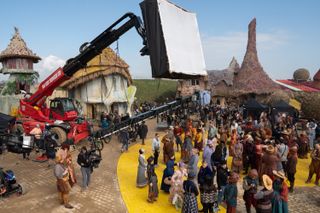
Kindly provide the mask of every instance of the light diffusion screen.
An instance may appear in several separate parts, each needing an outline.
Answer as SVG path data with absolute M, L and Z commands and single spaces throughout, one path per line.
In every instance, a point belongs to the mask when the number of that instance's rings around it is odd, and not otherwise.
M 152 69 L 152 76 L 158 78 L 173 78 L 177 79 L 182 78 L 192 78 L 207 75 L 198 26 L 196 16 L 195 14 L 187 11 L 165 0 L 146 0 L 140 3 L 144 20 L 146 31 Z

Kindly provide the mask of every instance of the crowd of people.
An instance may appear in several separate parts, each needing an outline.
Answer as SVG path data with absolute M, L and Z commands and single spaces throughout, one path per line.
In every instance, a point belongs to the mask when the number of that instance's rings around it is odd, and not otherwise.
M 309 177 L 305 177 L 308 184 L 314 174 L 316 178 L 315 184 L 319 185 L 320 169 L 320 139 L 316 120 L 298 120 L 285 113 L 279 113 L 272 116 L 266 112 L 262 112 L 260 116 L 243 118 L 243 114 L 238 107 L 229 106 L 224 108 L 214 105 L 203 107 L 194 104 L 191 108 L 182 108 L 168 114 L 168 130 L 161 140 L 157 132 L 152 141 L 152 148 L 153 154 L 146 162 L 143 149 L 139 149 L 139 163 L 137 179 L 137 187 L 149 186 L 148 202 L 155 202 L 158 196 L 157 182 L 158 180 L 154 171 L 159 162 L 160 149 L 163 156 L 163 162 L 166 166 L 163 172 L 160 189 L 169 195 L 169 202 L 185 213 L 198 212 L 219 212 L 219 205 L 225 204 L 228 212 L 236 212 L 238 192 L 237 184 L 243 174 L 242 187 L 244 191 L 243 198 L 247 212 L 251 212 L 253 207 L 258 212 L 288 212 L 288 194 L 294 190 L 298 159 L 308 158 L 308 153 L 311 152 L 311 163 L 309 169 Z M 199 194 L 202 208 L 198 208 L 197 199 Z M 227 160 L 231 161 L 231 168 L 227 167 Z M 201 168 L 198 167 L 198 161 L 202 161 Z M 175 161 L 180 157 L 180 161 Z

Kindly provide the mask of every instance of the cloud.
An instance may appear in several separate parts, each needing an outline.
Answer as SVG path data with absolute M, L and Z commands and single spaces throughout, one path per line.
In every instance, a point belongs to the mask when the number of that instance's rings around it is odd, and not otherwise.
M 41 81 L 43 80 L 51 74 L 57 69 L 65 64 L 65 60 L 53 55 L 49 55 L 41 60 L 40 63 L 35 65 L 35 70 L 39 72 L 40 77 L 39 81 Z
M 208 69 L 223 69 L 227 67 L 233 56 L 237 59 L 240 65 L 242 61 L 246 50 L 248 36 L 247 32 L 232 32 L 224 35 L 212 36 L 202 35 L 202 42 L 207 68 Z M 257 45 L 258 53 L 261 51 L 274 51 L 279 47 L 286 44 L 289 38 L 287 33 L 283 31 L 275 31 L 270 33 L 257 33 Z

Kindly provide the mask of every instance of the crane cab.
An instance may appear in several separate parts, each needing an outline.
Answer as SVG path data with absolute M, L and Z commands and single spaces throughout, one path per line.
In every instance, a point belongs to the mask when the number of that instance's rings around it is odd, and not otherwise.
M 56 98 L 52 100 L 51 99 L 50 106 L 49 119 L 51 120 L 55 120 L 68 121 L 75 120 L 78 116 L 78 111 L 72 99 L 68 98 Z

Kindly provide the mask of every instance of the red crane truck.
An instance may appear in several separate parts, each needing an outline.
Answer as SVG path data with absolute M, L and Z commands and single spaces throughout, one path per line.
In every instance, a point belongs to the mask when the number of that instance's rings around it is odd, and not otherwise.
M 120 18 L 98 36 L 90 42 L 85 43 L 79 48 L 80 53 L 74 58 L 69 59 L 66 63 L 63 68 L 59 68 L 43 81 L 40 84 L 37 91 L 29 97 L 20 100 L 18 124 L 18 128 L 23 128 L 23 130 L 27 135 L 38 123 L 43 130 L 46 124 L 50 127 L 51 131 L 55 133 L 58 137 L 58 141 L 60 144 L 65 141 L 68 140 L 75 144 L 89 136 L 90 132 L 90 126 L 86 120 L 80 116 L 72 99 L 68 98 L 56 98 L 51 100 L 49 108 L 45 105 L 46 100 L 60 84 L 67 80 L 76 72 L 80 69 L 85 67 L 87 63 L 96 56 L 100 54 L 103 50 L 117 40 L 125 33 L 133 27 L 135 27 L 138 33 L 143 38 L 143 44 L 146 45 L 146 39 L 144 27 L 140 18 L 132 13 L 127 13 Z M 141 50 L 143 55 L 146 53 L 146 46 Z M 117 28 L 117 25 L 127 19 L 127 21 Z

